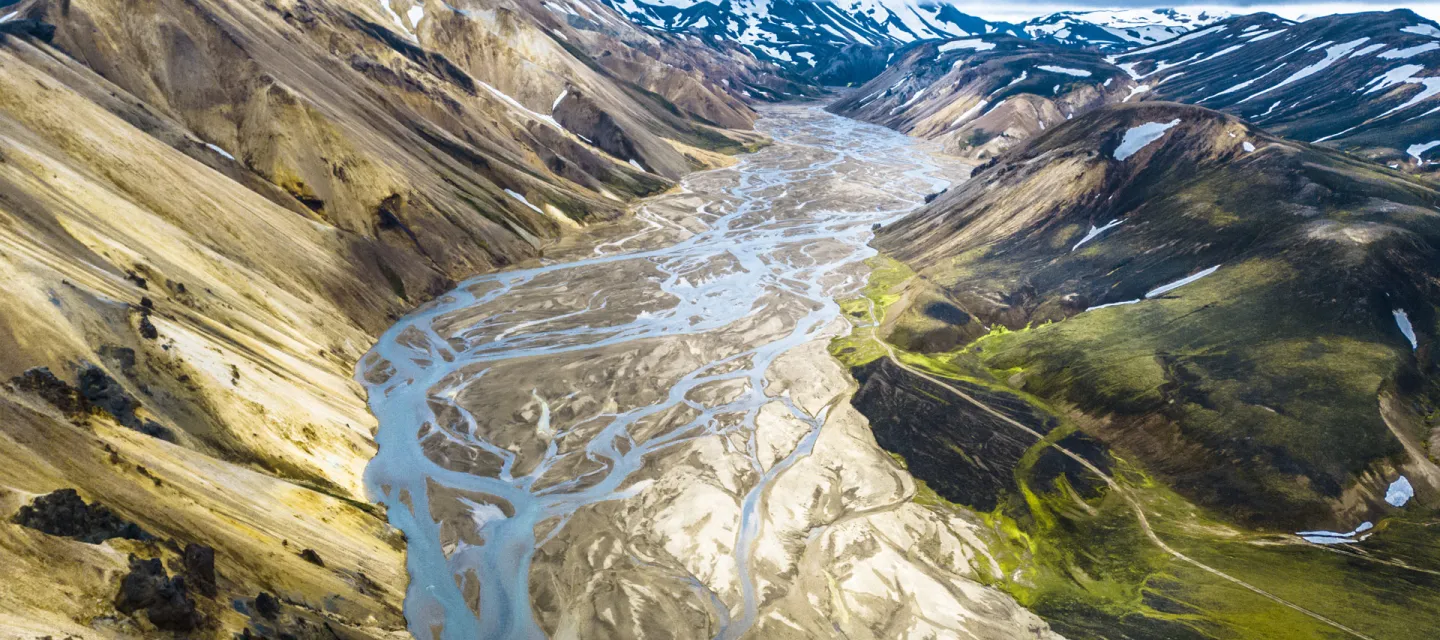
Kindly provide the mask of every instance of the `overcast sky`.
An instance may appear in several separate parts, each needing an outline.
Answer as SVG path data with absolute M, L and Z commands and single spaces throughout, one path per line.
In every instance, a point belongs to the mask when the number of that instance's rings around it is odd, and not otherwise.
M 1222 1 L 1177 2 L 1172 4 L 1141 0 L 1078 0 L 1071 2 L 1057 2 L 1053 0 L 988 0 L 950 0 L 950 3 L 967 12 L 987 19 L 1015 21 L 1059 11 L 1110 8 L 1140 8 L 1173 7 L 1191 9 L 1216 9 L 1239 13 L 1266 11 L 1294 19 L 1303 19 L 1320 15 L 1364 11 L 1389 10 L 1401 7 L 1408 8 L 1431 19 L 1440 19 L 1440 0 L 1414 3 L 1374 0 L 1363 0 L 1347 2 L 1289 2 L 1285 0 L 1264 2 Z

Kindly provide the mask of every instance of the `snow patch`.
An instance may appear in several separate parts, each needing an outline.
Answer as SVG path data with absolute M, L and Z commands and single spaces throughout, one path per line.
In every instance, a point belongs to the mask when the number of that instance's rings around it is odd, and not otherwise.
M 229 160 L 233 161 L 235 160 L 234 156 L 229 153 L 219 146 L 209 143 L 205 143 L 208 148 Z
M 541 209 L 530 202 L 525 196 L 510 189 L 507 188 L 503 191 L 510 196 L 538 213 L 545 214 Z
M 514 108 L 528 115 L 533 118 L 547 123 L 558 129 L 565 130 L 562 126 L 550 116 L 538 113 L 528 108 L 518 101 L 489 84 L 482 81 L 478 83 L 480 84 L 497 98 Z
M 1403 507 L 1408 501 L 1414 497 L 1414 490 L 1409 480 L 1404 476 L 1400 476 L 1397 480 L 1390 484 L 1386 492 L 1385 501 L 1389 504 L 1395 507 Z
M 1419 35 L 1424 35 L 1432 37 L 1440 38 L 1440 29 L 1428 24 L 1422 24 L 1401 28 L 1400 31 Z
M 942 53 L 954 50 L 963 49 L 970 49 L 978 51 L 983 51 L 995 49 L 996 45 L 980 39 L 965 39 L 951 41 L 941 44 L 938 49 Z
M 1112 307 L 1135 304 L 1141 302 L 1141 298 L 1132 300 L 1110 303 L 1086 308 L 1086 311 L 1095 310 Z
M 1090 71 L 1050 65 L 1039 65 L 1035 68 L 1049 72 L 1063 74 L 1078 77 L 1090 77 L 1093 75 Z
M 1156 45 L 1130 51 L 1110 57 L 1112 61 L 1122 58 L 1143 53 L 1151 53 L 1165 49 L 1209 35 L 1226 29 L 1228 25 L 1220 25 L 1191 33 Z
M 1402 309 L 1394 309 L 1392 312 L 1397 326 L 1411 344 L 1413 350 L 1418 348 L 1418 340 L 1412 324 L 1406 311 Z
M 1390 70 L 1370 81 L 1365 86 L 1370 88 L 1364 90 L 1366 94 L 1382 90 L 1388 87 L 1408 82 L 1417 74 L 1424 71 L 1424 66 L 1416 64 L 1407 64 Z
M 1440 43 L 1432 42 L 1407 48 L 1384 52 L 1379 54 L 1378 57 L 1389 60 L 1409 58 L 1423 53 L 1440 49 Z
M 1113 152 L 1113 157 L 1119 161 L 1124 161 L 1148 145 L 1158 140 L 1170 129 L 1180 124 L 1181 120 L 1177 118 L 1168 123 L 1150 122 L 1129 129 L 1125 134 L 1120 144 Z
M 1372 522 L 1365 521 L 1350 532 L 1344 533 L 1325 531 L 1303 531 L 1296 534 L 1309 542 L 1316 544 L 1352 544 L 1364 539 L 1364 536 L 1358 540 L 1354 537 L 1375 527 Z
M 1100 235 L 1105 231 L 1122 224 L 1123 220 L 1115 219 L 1100 227 L 1092 225 L 1088 233 L 1079 241 L 1073 246 L 1071 252 L 1073 252 L 1081 246 Z
M 955 126 L 960 124 L 975 116 L 980 112 L 988 105 L 988 101 L 983 100 L 969 109 L 953 121 L 951 126 Z
M 1423 143 L 1419 143 L 1411 145 L 1407 148 L 1407 154 L 1415 158 L 1416 164 L 1423 164 L 1423 154 L 1433 148 L 1440 145 L 1440 140 Z
M 1242 103 L 1305 79 L 1328 68 L 1338 61 L 1358 48 L 1371 38 L 1363 37 L 1349 42 L 1331 46 L 1325 49 L 1325 58 L 1300 70 L 1273 86 L 1250 96 L 1241 101 Z
M 1153 298 L 1194 282 L 1200 279 L 1212 274 L 1218 270 L 1219 264 L 1171 283 L 1161 286 L 1146 293 L 1144 297 L 1147 299 Z

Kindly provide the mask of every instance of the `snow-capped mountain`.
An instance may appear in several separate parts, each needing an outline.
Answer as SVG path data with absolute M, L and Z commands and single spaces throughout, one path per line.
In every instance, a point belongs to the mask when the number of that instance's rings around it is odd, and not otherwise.
M 760 57 L 777 62 L 819 82 L 840 84 L 867 80 L 883 69 L 889 53 L 911 42 L 929 39 L 945 39 L 1000 32 L 1020 36 L 1025 34 L 1012 24 L 991 22 L 962 12 L 950 4 L 925 0 L 912 4 L 885 3 L 878 0 L 649 0 L 606 0 L 618 11 L 641 25 L 671 31 L 698 31 L 713 38 L 736 41 Z
M 714 38 L 738 42 L 757 56 L 783 65 L 822 84 L 860 83 L 880 73 L 894 50 L 920 40 L 961 38 L 978 35 L 1008 35 L 1067 47 L 1115 50 L 1156 43 L 1211 24 L 1228 16 L 1223 13 L 1156 9 L 1071 11 L 1052 14 L 1017 24 L 991 21 L 969 14 L 942 0 L 603 0 L 640 25 L 670 31 L 698 31 Z
M 1100 10 L 1059 12 L 1020 23 L 1019 27 L 1030 38 L 1062 45 L 1120 50 L 1167 40 L 1230 17 L 1228 12 L 1206 11 L 1195 12 L 1172 9 L 1134 9 L 1130 10 Z
M 985 158 L 1101 103 L 1163 100 L 1195 104 L 1233 114 L 1288 138 L 1334 146 L 1407 170 L 1431 170 L 1440 150 L 1440 26 L 1407 10 L 1331 16 L 1298 23 L 1265 13 L 1228 19 L 1164 42 L 1115 53 L 995 35 L 913 45 L 900 51 L 889 68 L 855 93 L 831 106 L 839 113 L 944 142 L 950 151 L 976 158 Z
M 1339 146 L 1390 164 L 1417 165 L 1433 158 L 1440 139 L 1440 26 L 1406 9 L 1322 17 L 1297 23 L 1264 13 L 1232 19 L 1167 42 L 1114 55 L 1109 59 L 1127 72 L 1144 90 L 1135 99 L 1159 99 L 1192 103 L 1238 115 L 1262 127 L 1294 139 Z
M 1135 83 L 1123 70 L 1105 61 L 1099 52 L 1006 36 L 981 36 L 936 43 L 918 43 L 899 52 L 893 65 L 856 91 L 830 105 L 834 112 L 899 130 L 907 134 L 940 141 L 946 152 L 975 160 L 986 160 L 1077 115 L 1110 103 L 1119 102 L 1131 93 Z

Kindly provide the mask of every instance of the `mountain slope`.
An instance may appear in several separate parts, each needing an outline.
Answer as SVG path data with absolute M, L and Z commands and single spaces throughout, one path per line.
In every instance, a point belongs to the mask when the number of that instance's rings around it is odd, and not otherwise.
M 640 0 L 608 0 L 617 10 L 639 24 L 678 32 L 694 31 L 707 37 L 737 42 L 762 58 L 787 66 L 822 84 L 843 84 L 866 81 L 884 68 L 886 55 L 906 44 L 926 39 L 944 39 L 996 32 L 1024 35 L 1010 24 L 990 22 L 964 13 L 947 3 L 929 1 L 895 6 L 875 0 L 812 1 L 808 0 L 673 0 L 651 3 Z
M 1283 136 L 1351 150 L 1381 162 L 1418 168 L 1432 148 L 1424 145 L 1440 137 L 1436 95 L 1440 93 L 1440 77 L 1432 77 L 1440 67 L 1440 26 L 1404 9 L 1387 12 L 1325 16 L 1296 24 L 1265 13 L 1236 18 L 1168 43 L 1118 54 L 1110 58 L 1150 90 L 1143 97 L 1198 104 L 1236 114 Z
M 1440 147 L 1437 125 L 1440 83 L 1426 68 L 1440 67 L 1440 27 L 1404 9 L 1390 12 L 1337 15 L 1296 23 L 1265 13 L 1230 19 L 1167 41 L 1103 57 L 1095 51 L 1033 44 L 1001 36 L 958 39 L 937 46 L 926 42 L 904 50 L 886 72 L 833 106 L 836 112 L 922 136 L 945 139 L 948 149 L 973 158 L 987 158 L 1056 121 L 1056 116 L 1104 103 L 1151 99 L 1186 102 L 1231 112 L 1286 137 L 1338 147 L 1407 171 L 1428 171 L 1434 166 L 1427 158 Z M 1045 55 L 1056 60 L 1048 77 L 1066 76 L 1047 86 L 1036 76 Z M 1030 94 L 1020 112 L 991 115 L 1001 103 L 1013 110 L 1022 105 L 1005 97 Z M 955 117 L 948 125 L 936 119 L 938 114 Z M 1047 102 L 1060 106 L 1057 110 L 1035 105 Z M 1029 67 L 1015 59 L 1034 58 Z
M 1440 231 L 1426 214 L 1440 199 L 1434 188 L 1312 147 L 1283 141 L 1214 112 L 1171 104 L 1107 106 L 1002 157 L 966 184 L 880 234 L 877 246 L 909 264 L 980 327 L 1036 328 L 985 342 L 983 357 L 1000 367 L 1023 366 L 1028 389 L 1109 418 L 1116 438 L 1198 500 L 1253 524 L 1292 526 L 1333 524 L 1376 504 L 1373 485 L 1394 465 L 1434 466 L 1427 459 L 1410 460 L 1381 414 L 1376 396 L 1404 392 L 1407 377 L 1428 369 L 1435 301 L 1431 235 Z M 1154 364 L 1131 363 L 1108 371 L 1112 356 L 1138 351 Z M 978 336 L 974 334 L 926 345 L 945 352 Z M 1416 338 L 1414 350 L 1395 319 L 1403 310 Z M 1175 442 L 1146 444 L 1164 424 Z M 1164 285 L 1203 275 L 1175 296 Z M 1314 431 L 1304 436 L 1289 430 L 1300 415 Z M 1232 455 L 1250 462 L 1236 469 L 1222 463 Z M 1295 397 L 1294 384 L 1303 384 L 1313 391 Z M 1287 486 L 1294 477 L 1307 478 L 1301 489 Z
M 890 53 L 915 42 L 987 35 L 1006 35 L 1062 47 L 1092 50 L 1118 50 L 1168 39 L 1221 20 L 1226 15 L 1212 12 L 1193 13 L 1174 9 L 1070 11 L 1043 16 L 1017 24 L 986 20 L 966 13 L 942 0 L 894 3 L 875 0 L 660 0 L 606 0 L 618 11 L 640 25 L 681 33 L 694 32 L 711 39 L 737 42 L 761 58 L 776 63 L 823 84 L 857 84 L 869 80 L 885 68 Z
M 1227 17 L 1226 13 L 1203 11 L 1196 13 L 1174 9 L 1062 11 L 1022 22 L 1016 25 L 1029 37 L 1038 41 L 1067 46 L 1118 51 L 1168 40 L 1214 23 Z
M 557 237 L 624 214 L 629 199 L 670 187 L 686 171 L 725 161 L 715 153 L 760 145 L 741 87 L 794 87 L 778 70 L 731 46 L 695 46 L 688 38 L 643 32 L 601 7 L 583 20 L 528 3 L 174 2 L 24 1 L 7 8 L 0 34 L 0 284 L 7 303 L 0 314 L 0 565 L 19 568 L 0 590 L 0 635 L 72 634 L 87 637 L 228 637 L 241 632 L 304 637 L 326 627 L 343 638 L 403 636 L 404 544 L 367 499 L 361 475 L 376 446 L 362 391 L 352 378 L 355 360 L 399 314 L 452 286 L 459 277 L 537 257 Z
M 896 62 L 878 77 L 828 107 L 836 113 L 883 125 L 911 135 L 943 141 L 945 151 L 973 159 L 988 159 L 1026 139 L 1090 109 L 1126 98 L 1134 84 L 1120 69 L 1106 62 L 1096 53 L 1001 36 L 988 36 L 914 45 L 897 54 Z
M 873 296 L 881 321 L 877 333 L 900 350 L 899 360 L 940 377 L 1041 435 L 1027 437 L 852 341 L 835 349 L 856 368 L 864 385 L 855 402 L 874 424 L 878 442 L 897 455 L 953 509 L 978 511 L 997 521 L 996 535 L 1015 544 L 1013 592 L 1069 637 L 1323 637 L 1359 627 L 1375 639 L 1433 635 L 1437 599 L 1413 591 L 1440 563 L 1426 541 L 1440 483 L 1432 412 L 1437 403 L 1432 346 L 1440 289 L 1434 287 L 1440 192 L 1428 183 L 1320 147 L 1287 141 L 1217 112 L 1167 102 L 1105 106 L 1063 124 L 983 166 L 973 178 L 878 234 L 876 246 L 916 275 Z M 1050 447 L 1053 442 L 1112 477 L 1111 485 Z M 1159 551 L 1155 538 L 1186 554 L 1186 561 Z M 1269 595 L 1235 589 L 1220 573 Z

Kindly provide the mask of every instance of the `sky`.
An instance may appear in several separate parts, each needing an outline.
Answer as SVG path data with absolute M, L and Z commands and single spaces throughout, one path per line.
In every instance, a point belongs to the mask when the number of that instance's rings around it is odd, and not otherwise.
M 1425 17 L 1440 20 L 1440 0 L 1410 3 L 1380 0 L 1354 0 L 1347 2 L 1307 2 L 1280 0 L 1253 2 L 1242 0 L 1213 0 L 1194 2 L 1157 3 L 1153 0 L 1077 0 L 1070 2 L 1057 2 L 1053 0 L 1027 0 L 999 2 L 992 0 L 949 0 L 951 4 L 968 13 L 992 20 L 1016 21 L 1060 11 L 1113 8 L 1144 8 L 1171 7 L 1192 10 L 1221 10 L 1236 13 L 1270 12 L 1292 19 L 1304 19 L 1320 15 L 1408 8 Z

